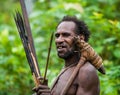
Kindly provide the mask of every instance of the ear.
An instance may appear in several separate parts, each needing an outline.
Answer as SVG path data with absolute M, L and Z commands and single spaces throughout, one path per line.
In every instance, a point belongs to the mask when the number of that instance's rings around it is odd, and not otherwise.
M 85 38 L 85 36 L 81 34 L 80 35 L 79 34 L 80 40 L 84 40 Z

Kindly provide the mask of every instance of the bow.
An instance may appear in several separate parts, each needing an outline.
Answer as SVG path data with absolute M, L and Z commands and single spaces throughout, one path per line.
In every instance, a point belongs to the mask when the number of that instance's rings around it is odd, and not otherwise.
M 22 8 L 22 14 L 24 15 L 21 15 L 19 11 L 16 11 L 16 15 L 15 13 L 14 18 L 18 31 L 23 45 L 26 55 L 31 71 L 36 87 L 40 84 L 41 84 L 41 81 L 37 78 L 41 78 L 43 76 L 41 76 L 39 68 L 37 59 L 35 50 L 34 45 L 34 44 L 33 40 L 30 26 L 27 13 L 26 7 L 24 1 L 25 0 L 20 0 L 21 10 Z

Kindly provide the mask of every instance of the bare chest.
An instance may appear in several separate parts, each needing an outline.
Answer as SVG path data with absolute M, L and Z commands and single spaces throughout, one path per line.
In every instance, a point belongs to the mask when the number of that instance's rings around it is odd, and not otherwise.
M 51 95 L 60 95 L 61 94 L 69 79 L 74 69 L 74 67 L 72 67 L 68 69 L 62 74 L 61 74 L 56 84 L 53 89 L 54 94 Z M 77 85 L 75 81 L 74 81 L 70 87 L 66 94 L 69 95 L 75 95 L 77 89 Z

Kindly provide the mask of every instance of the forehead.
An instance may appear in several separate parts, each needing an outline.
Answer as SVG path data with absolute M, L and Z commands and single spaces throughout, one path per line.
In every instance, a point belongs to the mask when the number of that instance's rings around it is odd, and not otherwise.
M 60 23 L 57 28 L 57 32 L 61 31 L 65 31 L 68 32 L 66 31 L 71 32 L 71 31 L 74 32 L 75 31 L 75 27 L 76 27 L 75 23 L 71 21 L 64 21 Z

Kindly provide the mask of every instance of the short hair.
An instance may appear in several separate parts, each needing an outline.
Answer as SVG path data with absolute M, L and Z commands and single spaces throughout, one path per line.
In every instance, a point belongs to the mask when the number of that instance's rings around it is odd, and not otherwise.
M 76 25 L 76 29 L 75 30 L 78 36 L 79 35 L 81 34 L 85 36 L 85 41 L 87 42 L 89 40 L 90 36 L 90 31 L 88 30 L 88 26 L 84 23 L 85 22 L 76 18 L 78 17 L 72 16 L 64 16 L 62 20 L 60 21 L 58 25 L 62 22 L 65 21 L 71 21 L 75 23 Z

